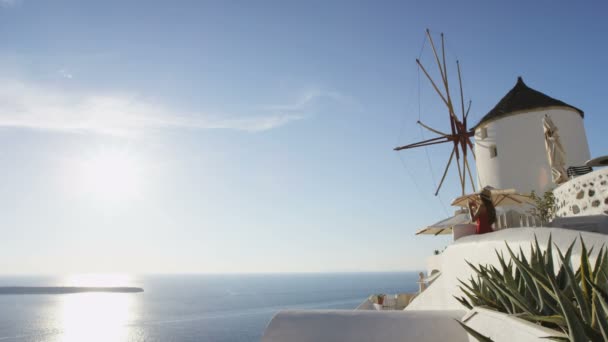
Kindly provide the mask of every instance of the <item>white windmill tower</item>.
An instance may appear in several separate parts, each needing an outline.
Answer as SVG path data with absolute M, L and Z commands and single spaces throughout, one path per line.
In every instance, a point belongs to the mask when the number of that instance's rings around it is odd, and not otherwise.
M 555 187 L 552 178 L 545 145 L 543 129 L 543 116 L 548 115 L 559 129 L 559 133 L 565 152 L 565 166 L 582 166 L 591 157 L 583 123 L 584 114 L 582 110 L 530 88 L 519 77 L 515 86 L 473 127 L 475 140 L 475 153 L 479 188 L 489 185 L 498 188 L 513 188 L 523 193 L 534 191 L 540 194 Z

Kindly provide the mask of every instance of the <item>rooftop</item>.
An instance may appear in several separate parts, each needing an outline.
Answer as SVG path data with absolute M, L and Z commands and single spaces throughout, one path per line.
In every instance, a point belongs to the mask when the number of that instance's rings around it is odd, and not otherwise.
M 559 100 L 555 99 L 529 87 L 525 84 L 522 78 L 518 77 L 516 85 L 499 101 L 497 105 L 484 116 L 472 129 L 475 129 L 483 124 L 506 116 L 536 109 L 550 107 L 566 107 L 574 110 L 584 117 L 584 112 L 580 109 Z

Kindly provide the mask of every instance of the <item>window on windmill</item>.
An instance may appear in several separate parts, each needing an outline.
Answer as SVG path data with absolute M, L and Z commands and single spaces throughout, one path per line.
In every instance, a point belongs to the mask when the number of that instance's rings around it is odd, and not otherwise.
M 485 127 L 480 129 L 480 139 L 484 139 L 487 138 L 487 127 L 486 129 Z
M 495 158 L 497 155 L 497 149 L 496 145 L 492 145 L 489 147 L 490 151 L 490 158 Z

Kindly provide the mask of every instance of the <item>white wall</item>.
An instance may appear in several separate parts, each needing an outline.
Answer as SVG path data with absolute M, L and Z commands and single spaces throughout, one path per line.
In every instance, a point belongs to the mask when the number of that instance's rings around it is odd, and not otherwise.
M 414 341 L 419 342 L 451 341 L 456 342 L 468 342 L 468 335 L 456 320 L 464 317 L 465 311 L 434 311 L 428 312 L 422 311 L 414 312 L 392 311 L 322 310 L 288 310 L 279 312 L 271 321 L 266 329 L 262 338 L 262 342 L 365 342 L 373 341 L 392 342 Z
M 568 337 L 562 333 L 518 318 L 513 316 L 482 308 L 478 307 L 468 312 L 463 319 L 467 326 L 472 328 L 484 336 L 490 338 L 495 342 L 511 342 L 515 341 L 520 342 L 547 341 L 547 337 Z M 479 341 L 475 338 L 470 336 L 469 342 L 474 342 Z
M 512 228 L 501 230 L 488 234 L 467 236 L 456 241 L 442 253 L 441 262 L 442 274 L 425 291 L 420 294 L 407 306 L 405 310 L 456 310 L 465 308 L 453 298 L 454 295 L 463 296 L 458 287 L 458 279 L 465 281 L 474 273 L 466 263 L 465 259 L 475 265 L 480 264 L 492 264 L 500 268 L 495 250 L 501 251 L 508 256 L 505 246 L 506 241 L 514 252 L 521 246 L 525 253 L 529 253 L 531 243 L 537 235 L 541 248 L 545 248 L 550 234 L 554 243 L 560 248 L 563 253 L 574 240 L 582 236 L 588 248 L 594 247 L 597 252 L 603 244 L 608 245 L 608 235 L 557 228 Z M 580 243 L 577 243 L 573 251 L 573 266 L 578 267 L 577 260 L 580 260 Z M 559 260 L 556 249 L 554 251 L 554 260 Z
M 551 170 L 549 166 L 544 140 L 543 124 L 542 120 L 545 114 L 549 115 L 558 129 L 562 144 L 566 152 L 566 167 L 574 165 L 584 165 L 585 161 L 590 160 L 590 154 L 582 117 L 574 110 L 563 108 L 551 108 L 508 116 L 488 123 L 477 128 L 475 132 L 475 145 L 476 163 L 480 188 L 489 185 L 499 188 L 514 188 L 520 192 L 525 193 L 533 190 L 540 194 L 556 186 L 551 180 Z M 489 147 L 494 144 L 497 146 L 497 157 L 491 159 Z M 484 126 L 487 130 L 487 138 L 481 139 L 481 131 Z
M 575 178 L 561 185 L 553 191 L 556 199 L 557 209 L 557 217 L 563 217 L 580 216 L 608 214 L 608 168 L 604 168 Z

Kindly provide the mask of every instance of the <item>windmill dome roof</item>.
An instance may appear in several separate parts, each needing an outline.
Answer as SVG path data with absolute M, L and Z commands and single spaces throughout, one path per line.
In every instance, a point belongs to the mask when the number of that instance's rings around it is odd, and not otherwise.
M 546 95 L 527 86 L 521 77 L 518 77 L 516 85 L 499 101 L 497 105 L 484 116 L 472 129 L 475 129 L 483 124 L 500 118 L 525 112 L 532 110 L 549 107 L 564 107 L 572 109 L 584 117 L 584 112 L 580 109 Z

